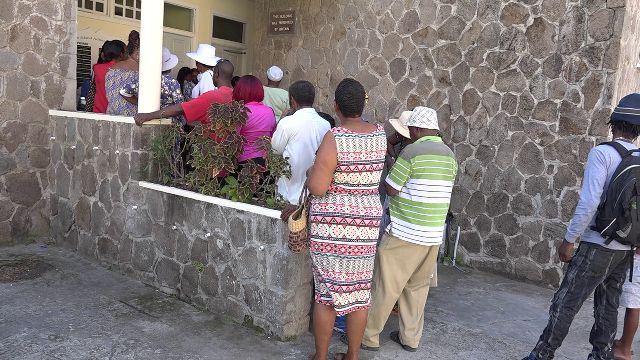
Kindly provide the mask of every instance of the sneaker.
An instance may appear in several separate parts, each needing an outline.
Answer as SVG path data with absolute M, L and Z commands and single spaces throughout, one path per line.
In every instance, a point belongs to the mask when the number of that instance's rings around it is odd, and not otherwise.
M 363 344 L 360 345 L 361 349 L 367 351 L 375 351 L 373 352 L 379 351 L 379 347 L 370 347 Z M 348 339 L 346 334 L 342 334 L 341 336 L 340 334 L 340 341 L 345 344 L 348 345 Z

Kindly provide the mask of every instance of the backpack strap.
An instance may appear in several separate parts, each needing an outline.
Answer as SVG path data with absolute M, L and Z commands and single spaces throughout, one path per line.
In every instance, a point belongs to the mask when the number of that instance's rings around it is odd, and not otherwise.
M 619 143 L 615 141 L 611 141 L 607 142 L 604 142 L 599 145 L 607 145 L 612 147 L 617 151 L 619 155 L 623 158 L 631 154 L 634 151 L 629 151 L 629 150 Z

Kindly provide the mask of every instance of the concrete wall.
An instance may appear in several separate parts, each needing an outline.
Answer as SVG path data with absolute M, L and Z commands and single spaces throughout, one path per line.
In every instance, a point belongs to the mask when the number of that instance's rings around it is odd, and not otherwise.
M 0 245 L 46 239 L 49 235 L 48 202 L 45 194 L 49 185 L 47 169 L 50 157 L 48 109 L 75 108 L 75 77 L 76 51 L 75 32 L 76 0 L 1 0 L 0 5 Z
M 260 0 L 257 4 L 258 45 L 254 68 L 264 79 L 264 70 L 273 63 L 286 69 L 285 85 L 300 78 L 312 81 L 318 88 L 318 107 L 331 111 L 335 85 L 345 77 L 356 77 L 365 87 L 370 97 L 365 116 L 380 121 L 399 115 L 402 110 L 424 105 L 437 109 L 445 140 L 455 151 L 460 167 L 452 205 L 463 231 L 461 241 L 466 262 L 474 266 L 548 284 L 558 285 L 561 266 L 555 253 L 577 201 L 584 161 L 590 148 L 608 135 L 606 123 L 614 98 L 625 7 L 622 0 L 538 0 L 516 1 L 478 0 L 410 0 L 290 1 Z M 288 8 L 297 11 L 297 34 L 272 36 L 267 32 L 268 12 Z
M 274 213 L 269 216 L 164 193 L 140 186 L 137 180 L 153 180 L 154 167 L 149 165 L 149 155 L 143 149 L 150 139 L 162 130 L 162 126 L 146 126 L 140 130 L 134 124 L 54 116 L 51 172 L 51 218 L 52 236 L 56 243 L 168 293 L 228 319 L 260 328 L 283 339 L 302 334 L 308 330 L 310 304 L 312 288 L 309 256 L 292 254 L 286 247 L 286 228 L 274 211 L 260 208 L 264 212 Z
M 623 30 L 620 46 L 620 53 L 618 79 L 615 99 L 618 99 L 628 94 L 636 92 L 640 92 L 640 63 L 640 2 L 635 0 L 626 0 L 626 7 L 624 22 L 624 32 Z M 617 1 L 621 6 L 625 1 L 623 0 Z

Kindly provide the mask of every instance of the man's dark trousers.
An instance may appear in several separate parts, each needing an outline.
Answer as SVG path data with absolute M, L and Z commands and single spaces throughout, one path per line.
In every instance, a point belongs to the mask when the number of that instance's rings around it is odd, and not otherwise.
M 579 246 L 569 265 L 560 287 L 555 294 L 550 309 L 550 317 L 548 323 L 529 358 L 533 360 L 546 360 L 553 359 L 555 351 L 560 347 L 569 330 L 571 324 L 575 316 L 587 298 L 594 292 L 594 324 L 591 331 L 589 340 L 593 347 L 592 353 L 588 359 L 598 360 L 602 359 L 606 360 L 613 359 L 610 347 L 616 335 L 619 299 L 630 262 L 631 251 L 611 250 L 599 245 L 583 242 Z

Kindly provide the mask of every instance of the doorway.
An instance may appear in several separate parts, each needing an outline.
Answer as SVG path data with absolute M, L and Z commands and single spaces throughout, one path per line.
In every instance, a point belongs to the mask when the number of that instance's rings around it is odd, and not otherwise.
M 241 49 L 237 49 L 218 45 L 214 45 L 216 48 L 216 54 L 220 57 L 229 60 L 233 64 L 235 69 L 233 74 L 240 76 L 246 75 L 245 70 L 245 63 L 246 51 Z
M 195 65 L 194 61 L 190 58 L 185 54 L 192 51 L 192 38 L 187 36 L 164 32 L 163 37 L 163 41 L 164 47 L 168 48 L 171 52 L 177 56 L 179 60 L 178 64 L 172 71 L 172 76 L 177 76 L 178 72 L 180 68 L 185 66 L 191 68 L 193 68 Z

